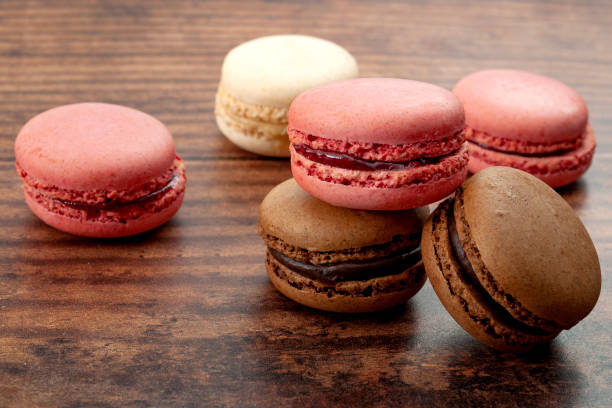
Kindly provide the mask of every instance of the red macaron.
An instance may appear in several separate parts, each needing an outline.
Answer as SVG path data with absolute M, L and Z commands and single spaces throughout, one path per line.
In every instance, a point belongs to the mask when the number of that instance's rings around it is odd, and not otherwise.
M 176 155 L 172 137 L 166 127 L 156 119 L 142 112 L 126 107 L 100 103 L 81 103 L 54 108 L 37 115 L 24 125 L 15 142 L 16 168 L 23 182 L 26 202 L 32 211 L 48 225 L 72 234 L 91 237 L 117 237 L 137 234 L 161 225 L 174 215 L 182 203 L 186 182 L 184 162 Z
M 469 171 L 475 173 L 489 166 L 509 166 L 528 172 L 554 187 L 566 185 L 578 179 L 590 166 L 596 145 L 594 133 L 588 122 L 588 111 L 584 100 L 573 89 L 554 79 L 524 71 L 510 70 L 487 70 L 474 73 L 463 78 L 455 85 L 453 92 L 464 105 L 466 120 L 466 134 L 470 150 Z
M 299 95 L 290 106 L 288 132 L 291 145 L 291 164 L 293 175 L 302 188 L 314 196 L 330 204 L 348 208 L 372 210 L 395 210 L 415 208 L 440 200 L 455 190 L 467 176 L 468 151 L 464 136 L 464 112 L 459 100 L 450 92 L 434 85 L 410 80 L 383 78 L 362 78 L 331 83 L 313 88 Z

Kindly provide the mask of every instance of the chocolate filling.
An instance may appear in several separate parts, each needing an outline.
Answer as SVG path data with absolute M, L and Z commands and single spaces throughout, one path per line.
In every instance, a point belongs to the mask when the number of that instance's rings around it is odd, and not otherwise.
M 347 154 L 330 151 L 313 149 L 304 144 L 292 146 L 296 152 L 310 160 L 323 164 L 339 168 L 354 170 L 372 171 L 377 170 L 404 170 L 430 164 L 435 164 L 448 155 L 431 158 L 421 158 L 404 162 L 391 162 L 367 160 L 355 157 Z
M 401 273 L 421 260 L 420 246 L 415 248 L 411 248 L 404 252 L 395 254 L 385 257 L 361 261 L 345 262 L 333 264 L 321 265 L 295 260 L 271 248 L 268 249 L 273 257 L 281 264 L 289 269 L 306 277 L 328 284 L 334 284 L 338 282 L 351 281 L 363 281 L 378 277 L 391 275 Z
M 447 222 L 451 246 L 456 259 L 460 267 L 458 272 L 464 282 L 473 287 L 487 307 L 491 310 L 498 320 L 510 327 L 525 333 L 533 335 L 550 335 L 551 333 L 528 325 L 516 319 L 501 305 L 495 301 L 481 284 L 462 246 L 458 235 L 454 213 L 454 203 L 450 202 L 449 208 Z
M 116 211 L 127 206 L 134 205 L 143 204 L 148 202 L 155 201 L 175 186 L 179 180 L 179 176 L 175 173 L 173 173 L 168 183 L 158 190 L 147 194 L 132 201 L 126 202 L 118 202 L 114 201 L 110 202 L 102 202 L 94 204 L 90 204 L 76 201 L 72 201 L 57 199 L 54 200 L 74 209 L 83 210 L 90 212 L 107 211 Z
M 469 140 L 469 144 L 470 143 L 486 150 L 498 152 L 513 155 L 525 157 L 532 157 L 536 158 L 541 157 L 548 157 L 562 155 L 574 149 L 565 149 L 547 153 L 522 153 L 506 151 L 481 143 Z

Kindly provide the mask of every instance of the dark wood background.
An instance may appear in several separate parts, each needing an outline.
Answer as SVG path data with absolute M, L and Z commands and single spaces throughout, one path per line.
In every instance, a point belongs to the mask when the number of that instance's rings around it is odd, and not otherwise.
M 612 3 L 608 1 L 432 1 L 424 2 L 312 1 L 82 1 L 0 0 L 0 407 L 295 406 L 483 406 L 608 407 L 612 398 L 612 289 L 608 275 L 612 265 Z M 371 315 L 344 316 L 309 310 L 285 299 L 270 286 L 264 271 L 264 245 L 256 233 L 256 207 L 271 187 L 291 176 L 288 161 L 264 159 L 239 150 L 223 138 L 214 124 L 213 103 L 222 60 L 229 48 L 254 37 L 281 33 L 307 33 L 339 42 L 357 57 L 363 76 L 388 76 L 423 80 L 449 88 L 464 74 L 490 67 L 519 68 L 553 76 L 575 88 L 586 99 L 598 142 L 594 165 L 581 181 L 560 190 L 585 222 L 599 253 L 603 276 L 603 291 L 595 310 L 575 328 L 560 335 L 550 346 L 524 356 L 497 353 L 473 340 L 445 312 L 429 284 L 404 307 Z M 164 227 L 137 237 L 115 240 L 83 239 L 58 232 L 41 223 L 26 207 L 14 165 L 13 141 L 21 126 L 32 116 L 54 106 L 81 101 L 103 101 L 136 107 L 161 119 L 174 134 L 178 151 L 187 162 L 188 180 L 186 200 L 178 215 Z

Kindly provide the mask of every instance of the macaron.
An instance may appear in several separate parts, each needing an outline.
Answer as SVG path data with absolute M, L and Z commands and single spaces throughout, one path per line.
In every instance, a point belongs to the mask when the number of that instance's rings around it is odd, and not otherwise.
M 258 231 L 266 245 L 266 268 L 270 281 L 282 294 L 296 302 L 314 308 L 327 311 L 349 313 L 371 312 L 386 309 L 403 303 L 419 291 L 426 279 L 421 259 L 419 243 L 422 224 L 428 213 L 428 208 L 393 212 L 372 212 L 331 206 L 304 192 L 292 178 L 272 189 L 260 205 Z
M 569 329 L 586 317 L 593 308 L 599 296 L 601 284 L 601 273 L 597 253 L 586 229 L 567 202 L 545 183 L 528 173 L 508 167 L 489 167 L 468 179 L 458 190 L 455 196 L 441 204 L 425 223 L 421 242 L 423 260 L 429 280 L 445 308 L 466 331 L 486 345 L 503 351 L 522 352 L 550 341 L 562 331 Z
M 362 78 L 331 83 L 310 89 L 297 97 L 290 106 L 288 132 L 291 143 L 291 168 L 296 181 L 309 193 L 332 205 L 365 210 L 402 210 L 416 208 L 442 199 L 455 190 L 467 176 L 468 151 L 464 136 L 464 115 L 462 105 L 451 92 L 437 86 L 421 82 L 402 79 L 380 78 Z
M 239 45 L 230 51 L 224 59 L 218 91 L 216 96 L 215 113 L 217 124 L 221 132 L 233 143 L 244 150 L 264 156 L 289 157 L 288 142 L 286 131 L 289 105 L 298 94 L 314 86 L 337 80 L 358 77 L 358 69 L 356 61 L 350 53 L 339 45 L 323 39 L 300 35 L 276 35 L 254 39 Z
M 155 118 L 137 110 L 122 106 L 100 103 L 80 103 L 53 108 L 39 114 L 27 122 L 20 131 L 15 142 L 16 167 L 23 183 L 26 203 L 39 218 L 50 226 L 72 234 L 90 237 L 118 237 L 136 234 L 152 229 L 168 221 L 178 211 L 183 199 L 186 183 L 184 162 L 176 155 L 173 139 L 167 128 Z
M 472 174 L 490 166 L 509 166 L 528 172 L 554 187 L 570 184 L 581 176 L 591 164 L 596 144 L 593 130 L 589 124 L 587 107 L 581 96 L 568 86 L 554 79 L 524 71 L 510 70 L 487 70 L 474 73 L 463 78 L 455 86 L 453 91 L 464 106 L 466 119 L 466 134 L 469 144 L 470 158 L 468 167 Z

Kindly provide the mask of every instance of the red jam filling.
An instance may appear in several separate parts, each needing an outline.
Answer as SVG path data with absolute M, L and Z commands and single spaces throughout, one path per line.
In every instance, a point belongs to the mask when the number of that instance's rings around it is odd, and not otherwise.
M 336 152 L 313 149 L 303 144 L 293 146 L 294 150 L 301 155 L 310 160 L 318 163 L 344 169 L 353 170 L 371 171 L 380 170 L 404 170 L 426 165 L 438 163 L 444 156 L 432 158 L 421 158 L 405 162 L 391 162 L 366 160 L 346 154 Z
M 178 182 L 179 178 L 177 174 L 173 172 L 172 176 L 166 185 L 159 189 L 130 202 L 102 202 L 94 204 L 90 204 L 81 202 L 64 200 L 58 199 L 54 199 L 62 204 L 75 209 L 90 211 L 95 210 L 115 211 L 129 205 L 142 204 L 156 200 L 159 198 L 175 186 Z
M 568 153 L 574 149 L 564 149 L 556 151 L 545 153 L 525 153 L 513 152 L 504 150 L 479 142 L 474 141 L 469 139 L 469 143 L 470 143 L 479 147 L 486 150 L 507 154 L 526 157 L 542 158 L 546 157 L 562 155 Z

